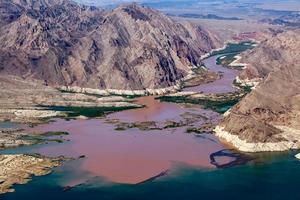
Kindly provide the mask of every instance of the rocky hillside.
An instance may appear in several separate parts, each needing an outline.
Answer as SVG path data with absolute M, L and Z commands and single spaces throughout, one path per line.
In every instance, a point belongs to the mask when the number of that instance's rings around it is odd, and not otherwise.
M 264 78 L 271 72 L 280 70 L 283 66 L 291 64 L 295 64 L 299 63 L 300 59 L 299 54 L 300 54 L 299 49 L 299 37 L 300 30 L 294 31 L 289 31 L 282 34 L 278 34 L 277 36 L 270 39 L 261 44 L 258 48 L 252 49 L 251 51 L 243 53 L 241 63 L 247 63 L 247 68 L 238 76 L 242 79 L 249 79 L 247 80 Z
M 57 86 L 62 85 L 88 87 L 92 88 L 133 89 L 156 88 L 171 86 L 179 79 L 186 75 L 190 66 L 200 65 L 199 57 L 217 46 L 217 41 L 213 35 L 200 27 L 187 23 L 179 23 L 165 16 L 160 12 L 133 4 L 122 6 L 110 11 L 105 11 L 99 8 L 79 5 L 73 2 L 66 0 L 0 0 L 0 74 L 16 75 L 25 79 L 38 79 L 44 81 L 46 85 Z
M 248 63 L 247 67 L 239 78 L 251 80 L 258 78 L 261 80 L 259 85 L 239 103 L 231 109 L 230 113 L 224 119 L 220 126 L 216 128 L 217 135 L 231 143 L 242 151 L 278 151 L 296 148 L 300 148 L 300 50 L 300 30 L 296 31 L 291 31 L 280 34 L 261 44 L 257 47 L 243 55 L 242 61 Z

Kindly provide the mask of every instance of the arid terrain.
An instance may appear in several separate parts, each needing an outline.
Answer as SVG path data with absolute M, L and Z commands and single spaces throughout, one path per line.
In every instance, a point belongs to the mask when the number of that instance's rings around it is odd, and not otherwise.
M 299 50 L 300 46 L 300 33 L 298 29 L 297 31 L 291 31 L 280 34 L 262 43 L 255 48 L 241 55 L 242 56 L 241 63 L 246 63 L 245 69 L 241 73 L 238 78 L 242 84 L 247 84 L 254 85 L 258 84 L 253 91 L 234 107 L 230 111 L 223 121 L 217 129 L 217 135 L 232 143 L 241 150 L 246 151 L 282 151 L 290 149 L 296 149 L 300 147 L 300 126 L 299 122 L 300 110 L 299 82 L 300 70 L 300 54 Z
M 118 185 L 114 193 L 129 198 L 125 193 L 138 187 L 141 192 L 154 182 L 158 184 L 172 182 L 179 185 L 165 191 L 181 192 L 185 190 L 208 191 L 212 196 L 217 193 L 209 187 L 224 192 L 226 187 L 216 184 L 215 180 L 228 180 L 230 187 L 243 184 L 229 181 L 232 173 L 244 175 L 256 168 L 256 163 L 271 163 L 267 154 L 251 154 L 259 152 L 284 151 L 294 155 L 290 150 L 300 149 L 300 17 L 299 3 L 293 0 L 273 2 L 272 0 L 220 1 L 175 0 L 171 1 L 142 0 L 135 4 L 130 1 L 54 0 L 0 0 L 0 194 L 14 192 L 15 188 L 23 192 L 29 187 L 34 195 L 47 192 L 45 199 L 58 199 L 71 193 L 76 200 L 82 194 L 87 198 L 85 191 L 78 192 L 78 188 L 100 188 L 104 199 L 114 195 L 103 195 L 103 190 Z M 49 185 L 42 185 L 39 179 L 33 178 L 32 185 L 21 187 L 33 177 L 46 175 L 43 180 Z M 211 184 L 195 186 L 191 176 Z M 252 189 L 258 180 L 254 180 L 245 190 Z M 156 198 L 152 188 L 146 197 Z M 222 168 L 230 168 L 227 175 L 223 174 Z M 250 162 L 252 169 L 243 172 Z M 37 184 L 46 189 L 35 189 Z M 245 165 L 243 169 L 231 166 Z M 99 197 L 97 192 L 87 194 Z M 255 170 L 250 179 L 257 175 Z M 155 193 L 162 194 L 156 188 Z M 19 199 L 17 194 L 13 199 Z M 179 195 L 172 199 L 183 197 Z
M 24 123 L 31 125 L 50 122 L 53 118 L 79 119 L 83 120 L 100 117 L 112 112 L 143 107 L 143 104 L 136 104 L 131 97 L 149 95 L 158 95 L 178 91 L 181 87 L 181 80 L 192 78 L 195 85 L 220 78 L 217 74 L 204 70 L 199 74 L 191 74 L 191 69 L 202 65 L 201 56 L 222 45 L 214 35 L 200 26 L 184 21 L 178 22 L 152 9 L 143 7 L 133 4 L 122 6 L 110 11 L 94 7 L 79 5 L 69 0 L 55 1 L 22 1 L 0 0 L 1 13 L 0 17 L 1 31 L 0 44 L 0 121 L 6 121 Z M 41 175 L 49 173 L 50 169 L 61 164 L 54 158 L 32 155 L 0 155 L 3 157 L 1 165 L 1 193 L 11 191 L 10 186 L 19 183 L 25 183 L 31 175 Z M 51 142 L 63 142 L 63 138 L 50 138 L 52 134 L 40 132 L 34 134 L 20 128 L 0 128 L 1 138 L 1 149 L 13 148 Z M 22 172 L 29 166 L 31 171 Z M 14 175 L 19 173 L 18 178 Z
M 65 85 L 86 87 L 100 89 L 127 89 L 134 90 L 148 88 L 152 89 L 172 86 L 180 79 L 187 75 L 190 67 L 200 65 L 200 56 L 221 45 L 211 33 L 205 29 L 187 22 L 181 23 L 175 21 L 154 10 L 133 4 L 119 7 L 111 11 L 105 11 L 93 7 L 81 6 L 68 0 L 58 1 L 29 1 L 23 2 L 7 0 L 1 0 L 1 13 L 0 44 L 1 58 L 0 56 L 1 74 L 17 75 L 25 79 L 34 78 L 44 81 L 46 85 L 58 86 Z
M 51 172 L 51 168 L 56 167 L 60 165 L 64 159 L 62 158 L 49 158 L 43 157 L 36 155 L 0 155 L 0 178 L 1 182 L 0 187 L 0 194 L 8 192 L 12 192 L 15 190 L 10 188 L 14 184 L 24 184 L 29 181 L 29 179 L 32 175 L 36 176 L 40 176 L 48 174 Z

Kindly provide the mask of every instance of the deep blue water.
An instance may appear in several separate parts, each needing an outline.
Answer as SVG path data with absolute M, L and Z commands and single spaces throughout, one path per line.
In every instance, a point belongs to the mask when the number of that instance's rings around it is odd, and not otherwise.
M 237 199 L 254 200 L 266 199 L 277 200 L 300 200 L 300 162 L 293 157 L 298 152 L 288 152 L 290 153 L 266 154 L 259 154 L 255 161 L 245 165 L 224 169 L 220 169 L 205 171 L 185 166 L 177 167 L 170 175 L 157 179 L 153 181 L 138 185 L 114 184 L 109 184 L 98 178 L 91 179 L 91 183 L 87 183 L 83 185 L 75 187 L 66 191 L 58 184 L 63 179 L 69 177 L 68 170 L 63 170 L 66 166 L 58 168 L 50 175 L 41 177 L 34 177 L 32 181 L 25 185 L 17 185 L 15 188 L 17 192 L 6 194 L 1 198 L 6 200 L 27 199 L 35 200 L 62 199 L 91 199 L 114 200 L 130 200 L 141 199 L 146 200 L 175 199 L 228 199 L 233 200 Z

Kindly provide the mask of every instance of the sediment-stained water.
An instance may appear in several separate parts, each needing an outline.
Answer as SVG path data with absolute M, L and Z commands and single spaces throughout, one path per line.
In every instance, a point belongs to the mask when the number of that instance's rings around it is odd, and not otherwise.
M 22 126 L 23 125 L 16 123 L 7 121 L 5 122 L 0 122 L 0 128 L 6 129 L 17 128 L 21 128 Z
M 213 119 L 219 118 L 220 120 L 220 116 L 216 113 L 209 110 L 201 109 L 200 106 L 194 105 L 182 105 L 173 103 L 165 102 L 161 102 L 152 96 L 142 97 L 136 99 L 137 104 L 145 105 L 146 107 L 140 109 L 128 110 L 121 112 L 114 113 L 106 117 L 109 119 L 118 119 L 124 122 L 141 122 L 150 121 L 163 122 L 169 120 L 175 120 L 177 121 L 181 119 L 181 115 L 188 112 L 189 113 L 200 114 L 209 118 L 215 118 Z
M 238 74 L 238 70 L 222 67 L 216 63 L 216 59 L 223 55 L 218 55 L 207 58 L 204 62 L 203 62 L 206 67 L 211 71 L 221 74 L 222 78 L 213 82 L 205 84 L 200 85 L 198 86 L 185 88 L 184 91 L 193 91 L 207 93 L 225 93 L 232 92 L 236 91 L 236 89 L 233 85 L 233 81 Z
M 200 169 L 197 167 L 177 165 L 171 173 L 156 180 L 134 185 L 130 184 L 105 184 L 100 180 L 96 178 L 92 178 L 88 181 L 67 190 L 60 186 L 60 182 L 73 176 L 88 176 L 88 174 L 77 175 L 70 170 L 71 166 L 76 167 L 75 163 L 68 163 L 63 167 L 55 169 L 54 173 L 48 176 L 36 177 L 26 185 L 19 185 L 15 187 L 16 192 L 3 195 L 2 198 L 6 200 L 25 199 L 37 200 L 41 198 L 45 200 L 62 199 L 72 200 L 91 199 L 116 200 L 136 200 L 140 199 L 149 200 L 157 199 L 161 200 L 166 199 L 174 199 L 172 200 L 187 199 L 195 200 L 202 199 L 227 199 L 236 200 L 243 199 L 247 200 L 260 199 L 265 199 L 280 200 L 284 199 L 295 200 L 300 199 L 300 194 L 298 191 L 300 176 L 300 163 L 294 157 L 295 152 L 288 152 L 286 153 L 269 153 L 266 155 L 257 155 L 260 159 L 255 163 L 250 163 L 246 165 L 233 167 L 225 169 Z
M 27 129 L 30 132 L 64 131 L 70 134 L 63 137 L 68 141 L 61 144 L 52 144 L 20 148 L 6 151 L 13 153 L 19 152 L 24 153 L 39 153 L 43 155 L 52 156 L 83 157 L 77 164 L 77 168 L 69 168 L 70 173 L 79 174 L 88 174 L 88 176 L 74 176 L 68 180 L 64 180 L 61 184 L 62 187 L 84 183 L 92 177 L 100 177 L 107 182 L 133 184 L 140 183 L 162 175 L 167 175 L 177 164 L 197 167 L 200 169 L 212 169 L 216 166 L 211 164 L 210 155 L 226 148 L 216 137 L 210 134 L 202 134 L 199 136 L 185 132 L 188 127 L 194 126 L 198 127 L 207 122 L 215 124 L 221 119 L 220 115 L 210 110 L 206 110 L 196 105 L 183 105 L 166 102 L 161 102 L 150 96 L 137 98 L 136 102 L 146 106 L 143 108 L 130 110 L 113 113 L 101 119 L 79 120 L 72 120 L 68 121 L 60 119 L 50 123 Z M 136 128 L 132 128 L 122 131 L 116 130 L 117 123 L 125 123 L 136 122 L 154 122 L 159 125 L 175 123 L 175 127 L 162 128 L 158 129 L 143 130 Z M 233 158 L 221 156 L 216 159 L 221 164 L 232 162 Z M 226 73 L 223 77 L 226 81 L 219 80 L 221 85 L 226 85 L 230 78 L 232 83 L 232 77 L 227 77 Z M 213 64 L 214 57 L 208 62 L 208 66 L 213 65 L 212 69 L 222 68 Z M 217 87 L 207 85 L 206 88 L 211 88 L 215 93 Z M 191 117 L 186 119 L 187 115 Z M 181 124 L 179 127 L 177 123 Z
M 39 153 L 44 155 L 55 156 L 63 155 L 68 157 L 81 158 L 66 162 L 64 166 L 56 168 L 52 174 L 48 176 L 36 178 L 29 184 L 16 187 L 17 192 L 4 195 L 4 199 L 19 199 L 22 195 L 26 198 L 36 199 L 41 195 L 49 194 L 44 199 L 62 198 L 67 199 L 97 198 L 106 199 L 180 199 L 187 198 L 192 199 L 216 197 L 221 198 L 220 192 L 226 192 L 227 197 L 234 197 L 232 188 L 247 189 L 250 185 L 265 182 L 259 177 L 252 176 L 257 172 L 262 173 L 261 167 L 272 167 L 274 163 L 283 161 L 283 165 L 291 160 L 281 160 L 276 157 L 270 162 L 260 159 L 263 164 L 252 164 L 258 160 L 251 155 L 242 155 L 230 150 L 222 151 L 231 147 L 225 146 L 212 134 L 195 134 L 187 133 L 188 127 L 199 127 L 205 123 L 216 124 L 221 118 L 220 114 L 210 110 L 206 110 L 196 105 L 183 105 L 167 102 L 161 102 L 153 97 L 141 97 L 136 99 L 137 103 L 145 105 L 144 108 L 123 111 L 114 113 L 100 119 L 80 120 L 68 120 L 58 119 L 53 122 L 28 129 L 28 131 L 65 131 L 70 134 L 62 137 L 67 140 L 63 143 L 52 143 L 18 148 L 1 151 L 1 153 Z M 231 92 L 236 89 L 231 85 L 237 74 L 236 70 L 224 68 L 216 64 L 216 55 L 203 61 L 209 70 L 223 73 L 222 78 L 212 83 L 189 88 L 185 90 L 209 93 L 218 93 Z M 239 185 L 239 179 L 248 179 L 248 185 Z M 155 124 L 155 127 L 141 127 L 140 123 Z M 249 160 L 251 164 L 232 167 L 236 164 L 246 164 Z M 117 128 L 119 124 L 125 125 L 122 130 Z M 134 126 L 125 126 L 132 123 L 138 123 Z M 278 173 L 274 180 L 279 180 Z M 242 177 L 232 179 L 232 176 Z M 294 163 L 292 171 L 297 164 Z M 243 173 L 253 174 L 248 176 Z M 223 167 L 230 167 L 224 170 Z
M 187 107 L 169 103 L 161 103 L 152 97 L 144 97 L 138 100 L 146 103 L 146 107 L 141 109 L 124 111 L 110 115 L 105 119 L 77 120 L 58 120 L 49 124 L 41 125 L 34 128 L 28 128 L 29 132 L 65 131 L 71 134 L 63 137 L 69 141 L 62 144 L 52 144 L 21 148 L 17 151 L 28 153 L 38 153 L 49 156 L 56 156 L 63 155 L 69 157 L 76 157 L 85 156 L 76 170 L 80 170 L 94 176 L 100 176 L 112 182 L 137 184 L 156 176 L 165 171 L 170 170 L 178 163 L 194 166 L 201 168 L 214 168 L 209 159 L 210 154 L 221 150 L 225 148 L 213 135 L 204 134 L 199 137 L 186 133 L 187 126 L 157 130 L 144 131 L 134 128 L 123 131 L 115 130 L 115 124 L 109 123 L 107 119 L 114 120 L 118 119 L 122 121 L 124 119 L 136 121 L 140 120 L 145 121 L 154 120 L 161 123 L 167 120 L 180 120 L 183 113 L 202 113 L 208 116 L 218 118 L 218 114 L 206 111 L 197 106 Z M 231 158 L 224 158 L 219 162 L 230 162 Z M 72 179 L 71 182 L 76 182 L 80 182 Z

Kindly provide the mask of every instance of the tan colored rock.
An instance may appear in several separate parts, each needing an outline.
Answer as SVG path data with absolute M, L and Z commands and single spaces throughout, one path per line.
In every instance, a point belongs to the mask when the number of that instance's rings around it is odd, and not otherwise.
M 223 127 L 217 126 L 214 130 L 217 136 L 222 139 L 229 143 L 241 151 L 246 152 L 265 152 L 284 151 L 291 150 L 300 148 L 300 143 L 299 141 L 300 137 L 297 137 L 298 141 L 295 142 L 295 139 L 294 141 L 290 138 L 284 141 L 270 142 L 248 142 L 247 140 L 243 140 L 237 135 L 232 134 L 226 131 L 225 131 Z
M 254 151 L 282 151 L 296 148 L 300 148 L 300 83 L 299 79 L 300 75 L 300 30 L 296 30 L 283 33 L 260 44 L 255 48 L 243 54 L 242 62 L 248 62 L 247 67 L 239 77 L 241 81 L 256 80 L 260 80 L 259 84 L 257 84 L 254 90 L 235 106 L 231 109 L 229 114 L 226 115 L 221 123 L 217 135 L 223 138 L 241 150 Z
M 38 110 L 17 110 L 13 113 L 19 118 L 51 118 L 60 116 L 64 116 L 63 112 L 58 111 L 54 111 Z
M 97 89 L 95 94 L 86 94 L 83 89 L 78 90 L 64 91 L 53 88 L 48 86 L 44 86 L 42 82 L 35 80 L 27 80 L 14 76 L 0 75 L 0 120 L 8 120 L 24 122 L 38 122 L 44 118 L 65 117 L 67 112 L 50 110 L 47 108 L 52 106 L 73 107 L 111 107 L 141 107 L 131 101 L 133 100 L 120 96 L 104 96 L 98 95 L 99 93 Z M 106 94 L 110 94 L 107 91 Z
M 217 46 L 216 40 L 209 31 L 197 25 L 186 22 L 176 21 L 155 10 L 135 4 L 129 4 L 107 11 L 97 8 L 80 5 L 68 0 L 51 1 L 47 0 L 29 0 L 22 2 L 18 0 L 1 0 L 0 5 L 1 9 L 0 18 L 0 73 L 19 76 L 28 79 L 39 79 L 52 86 L 62 86 L 62 85 L 83 87 L 88 89 L 76 88 L 79 93 L 90 93 L 102 95 L 108 95 L 105 91 L 96 91 L 92 89 L 109 89 L 138 90 L 164 88 L 175 85 L 176 81 L 184 77 L 189 71 L 192 66 L 197 66 L 201 64 L 200 57 Z M 128 95 L 127 92 L 111 91 L 117 95 Z M 130 91 L 129 95 L 135 95 Z
M 24 155 L 20 154 L 18 155 L 0 155 L 0 194 L 8 192 L 12 192 L 15 190 L 11 188 L 14 184 L 24 184 L 30 181 L 31 176 L 40 176 L 48 174 L 51 172 L 51 168 L 61 165 L 62 158 L 49 158 L 40 156 L 36 156 Z

